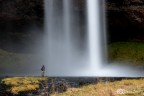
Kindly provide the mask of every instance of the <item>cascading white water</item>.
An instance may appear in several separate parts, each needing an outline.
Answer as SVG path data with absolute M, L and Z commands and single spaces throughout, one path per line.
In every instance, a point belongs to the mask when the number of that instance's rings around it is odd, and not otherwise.
M 99 9 L 99 0 L 87 0 L 87 14 L 88 30 L 88 42 L 89 46 L 88 44 L 90 59 L 90 65 L 92 69 L 99 70 L 101 65 L 102 65 L 102 52 L 101 43 L 103 43 L 99 40 L 101 40 L 100 29 L 100 16 L 99 12 L 100 14 Z
M 89 76 L 106 76 L 123 77 L 129 77 L 142 76 L 142 73 L 144 73 L 139 71 L 141 70 L 135 70 L 131 67 L 126 65 L 125 66 L 114 64 L 103 64 L 107 62 L 103 61 L 105 60 L 106 54 L 105 49 L 106 51 L 106 45 L 104 45 L 106 41 L 103 42 L 103 40 L 107 40 L 105 38 L 107 37 L 101 35 L 105 35 L 105 33 L 101 31 L 106 29 L 102 29 L 100 28 L 105 28 L 105 22 L 107 21 L 103 21 L 103 19 L 105 20 L 103 14 L 104 16 L 104 12 L 102 15 L 103 9 L 100 9 L 104 2 L 100 2 L 99 0 L 86 0 L 87 2 L 87 14 L 88 32 L 88 40 L 90 64 L 90 68 L 87 70 L 90 70 L 89 74 L 86 75 Z M 103 18 L 99 17 L 102 16 Z
M 63 76 L 67 75 L 71 73 L 71 75 L 73 74 L 73 70 L 78 70 L 79 68 L 83 68 L 86 64 L 85 52 L 78 47 L 81 45 L 77 45 L 81 42 L 83 42 L 77 34 L 79 33 L 78 30 L 79 25 L 77 22 L 79 21 L 72 21 L 77 19 L 77 15 L 76 14 L 72 14 L 76 11 L 74 11 L 73 0 L 45 0 L 45 40 L 44 46 L 45 44 L 44 55 L 44 59 L 45 57 L 44 64 L 45 66 L 46 64 L 47 71 L 47 75 L 56 76 L 58 75 Z
M 72 14 L 71 11 L 72 13 L 71 8 L 72 3 L 71 5 L 71 0 L 63 0 L 63 20 L 64 24 L 63 25 L 63 29 L 65 37 L 65 43 L 67 47 L 65 51 L 66 53 L 66 59 L 65 57 L 66 61 L 67 65 L 66 64 L 67 67 L 70 66 L 69 64 L 71 56 L 70 57 L 71 53 L 70 55 L 71 50 L 71 46 L 72 47 L 70 43 L 71 43 L 71 19 Z
M 102 27 L 101 26 L 100 13 L 99 0 L 86 0 L 87 14 L 87 43 L 84 44 L 88 47 L 87 48 L 83 48 L 83 46 L 78 46 L 86 40 L 84 40 L 80 39 L 79 35 L 79 28 L 77 27 L 80 27 L 78 21 L 80 17 L 75 14 L 78 12 L 74 12 L 74 6 L 72 0 L 45 0 L 45 44 L 44 55 L 45 61 L 44 59 L 44 64 L 46 67 L 46 71 L 47 69 L 46 75 L 51 76 L 140 76 L 143 74 L 142 73 L 136 70 L 134 71 L 128 67 L 124 66 L 115 65 L 117 64 L 112 65 L 108 65 L 102 66 L 104 62 L 103 63 L 104 58 L 102 54 L 105 48 L 102 48 L 102 41 L 101 32 L 100 28 L 104 28 Z

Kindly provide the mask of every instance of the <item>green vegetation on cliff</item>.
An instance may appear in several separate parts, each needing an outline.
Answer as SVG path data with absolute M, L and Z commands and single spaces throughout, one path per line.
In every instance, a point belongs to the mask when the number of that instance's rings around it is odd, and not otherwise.
M 138 65 L 144 65 L 144 42 L 115 42 L 117 43 L 112 43 L 109 45 L 108 46 L 108 52 L 109 62 L 115 62 L 124 63 Z

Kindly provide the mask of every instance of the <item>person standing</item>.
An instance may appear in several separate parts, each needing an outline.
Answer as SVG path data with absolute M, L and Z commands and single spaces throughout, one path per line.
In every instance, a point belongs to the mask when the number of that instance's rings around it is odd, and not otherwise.
M 43 78 L 44 76 L 45 70 L 45 66 L 43 65 L 41 69 L 42 73 L 43 74 L 41 74 Z

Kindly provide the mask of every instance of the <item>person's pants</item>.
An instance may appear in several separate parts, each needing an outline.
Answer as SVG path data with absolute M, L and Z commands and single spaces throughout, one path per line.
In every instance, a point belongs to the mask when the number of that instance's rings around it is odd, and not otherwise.
M 44 72 L 43 70 L 41 76 L 44 77 Z

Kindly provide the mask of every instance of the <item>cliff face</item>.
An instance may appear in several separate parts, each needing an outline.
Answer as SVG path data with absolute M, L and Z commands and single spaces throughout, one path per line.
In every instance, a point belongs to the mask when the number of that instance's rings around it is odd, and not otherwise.
M 1 48 L 8 51 L 21 52 L 32 51 L 31 46 L 38 41 L 36 41 L 34 42 L 35 34 L 39 34 L 42 33 L 43 26 L 44 12 L 43 0 L 0 0 L 0 48 Z M 35 33 L 34 31 L 28 30 L 32 27 L 36 27 Z M 37 29 L 41 29 L 40 33 L 39 31 L 38 33 Z
M 108 24 L 109 40 L 112 41 L 124 41 L 137 39 L 139 41 L 144 41 L 144 9 L 144 1 L 142 0 L 111 0 L 107 0 L 106 3 L 107 16 Z
M 0 0 L 0 48 L 11 50 L 19 50 L 8 46 L 12 44 L 14 48 L 15 47 L 21 49 L 21 47 L 30 45 L 35 42 L 32 41 L 30 44 L 30 41 L 33 37 L 36 34 L 40 34 L 42 33 L 44 17 L 44 1 L 42 0 Z M 144 41 L 144 1 L 142 0 L 106 0 L 106 16 L 107 20 L 108 36 L 108 40 L 109 42 L 122 41 L 136 40 L 140 41 Z M 79 11 L 79 14 L 83 14 L 81 16 L 83 15 L 83 17 L 85 16 L 86 2 L 85 0 L 74 0 L 75 8 L 75 10 Z M 30 32 L 26 30 L 31 26 L 34 26 L 39 29 L 41 29 L 41 32 Z
M 43 0 L 12 0 L 14 1 L 10 0 L 0 0 L 0 21 L 1 19 L 14 20 L 28 20 L 30 21 L 43 19 Z

